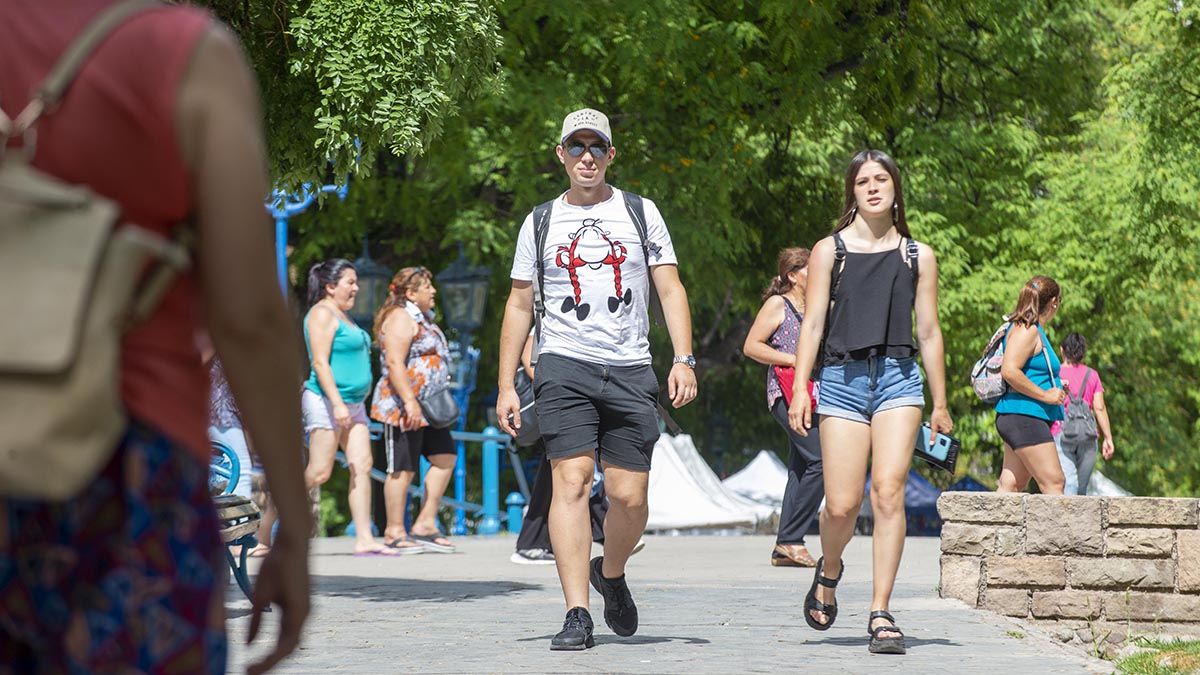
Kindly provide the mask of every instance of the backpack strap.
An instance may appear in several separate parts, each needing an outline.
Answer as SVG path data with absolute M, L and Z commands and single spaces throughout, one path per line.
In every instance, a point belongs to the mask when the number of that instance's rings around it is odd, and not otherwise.
M 835 232 L 832 236 L 835 244 L 834 263 L 831 272 L 830 301 L 831 306 L 836 301 L 836 297 L 839 289 L 841 276 L 844 268 L 847 255 L 847 251 L 844 241 L 839 233 Z
M 69 46 L 36 91 L 32 99 L 15 119 L 10 119 L 0 110 L 0 135 L 6 139 L 30 132 L 42 115 L 52 113 L 94 50 L 117 28 L 134 15 L 142 11 L 163 6 L 160 2 L 153 0 L 126 0 L 111 6 L 100 13 Z
M 626 209 L 638 233 L 647 271 L 650 311 L 651 317 L 655 325 L 661 325 L 665 323 L 661 306 L 655 287 L 651 271 L 651 255 L 656 260 L 661 256 L 661 247 L 649 240 L 648 231 L 645 214 L 644 199 L 639 195 L 625 190 L 621 190 Z
M 910 269 L 915 297 L 919 275 L 919 249 L 916 241 L 908 237 L 906 249 L 906 262 Z
M 832 235 L 835 244 L 834 261 L 831 271 L 831 277 L 829 299 L 829 310 L 836 304 L 838 291 L 847 256 L 847 249 L 841 235 L 835 231 Z M 827 338 L 829 334 L 832 315 L 830 310 L 827 314 L 821 340 L 818 349 L 817 361 L 814 367 L 813 374 L 819 373 L 824 364 Z
M 1045 335 L 1043 327 L 1039 324 L 1035 324 L 1038 331 L 1042 349 L 1042 353 L 1045 360 L 1052 388 L 1061 388 L 1061 383 L 1059 378 L 1055 374 L 1052 368 L 1051 362 L 1049 358 L 1049 351 L 1051 348 L 1048 337 Z
M 536 277 L 537 285 L 534 296 L 534 304 L 535 340 L 534 347 L 535 353 L 540 342 L 542 325 L 542 319 L 545 313 L 545 250 L 552 211 L 555 200 L 551 199 L 535 207 L 532 213 L 536 258 Z
M 1085 374 L 1079 387 L 1078 396 L 1075 396 L 1073 392 L 1070 396 L 1071 403 L 1084 402 L 1084 393 L 1092 372 L 1090 368 L 1085 368 Z

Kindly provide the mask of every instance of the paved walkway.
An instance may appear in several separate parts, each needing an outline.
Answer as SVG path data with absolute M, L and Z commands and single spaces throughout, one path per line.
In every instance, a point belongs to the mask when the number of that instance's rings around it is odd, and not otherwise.
M 286 673 L 501 672 L 549 672 L 590 671 L 652 673 L 781 672 L 807 669 L 829 673 L 899 672 L 918 673 L 1109 673 L 1112 665 L 1084 656 L 1012 621 L 936 597 L 939 540 L 910 537 L 891 609 L 908 636 L 909 655 L 901 657 L 868 654 L 865 615 L 870 595 L 870 539 L 857 537 L 848 548 L 846 574 L 838 593 L 842 612 L 832 630 L 817 633 L 804 624 L 801 609 L 812 571 L 768 566 L 772 537 L 647 537 L 648 546 L 630 562 L 628 573 L 641 616 L 640 631 L 631 638 L 617 638 L 603 624 L 600 597 L 592 592 L 597 646 L 583 653 L 548 651 L 548 640 L 560 627 L 564 610 L 554 567 L 519 566 L 508 561 L 515 540 L 510 536 L 457 538 L 459 554 L 427 554 L 388 559 L 352 557 L 350 539 L 325 539 L 314 542 L 314 608 L 301 649 L 277 671 Z M 250 604 L 233 590 L 228 595 L 232 672 L 244 672 L 244 663 L 263 648 L 243 649 Z

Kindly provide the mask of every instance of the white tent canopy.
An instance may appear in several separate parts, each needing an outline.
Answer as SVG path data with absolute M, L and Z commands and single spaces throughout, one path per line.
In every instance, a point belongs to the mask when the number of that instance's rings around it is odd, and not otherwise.
M 649 480 L 649 517 L 646 530 L 710 528 L 754 527 L 760 521 L 770 517 L 775 509 L 742 497 L 723 486 L 715 474 L 700 455 L 689 435 L 670 436 L 663 434 L 655 446 Z
M 788 471 L 786 466 L 772 450 L 761 450 L 755 458 L 739 471 L 722 481 L 722 485 L 740 495 L 758 503 L 770 505 L 777 508 L 781 506 L 788 477 Z
M 1094 470 L 1091 475 L 1086 492 L 1087 495 L 1105 496 L 1111 497 L 1120 496 L 1130 496 L 1131 493 L 1103 475 L 1100 471 Z

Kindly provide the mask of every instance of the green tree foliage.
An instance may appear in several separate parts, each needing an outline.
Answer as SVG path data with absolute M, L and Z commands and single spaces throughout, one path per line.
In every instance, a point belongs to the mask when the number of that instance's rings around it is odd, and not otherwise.
M 421 153 L 441 131 L 443 125 L 464 99 L 496 91 L 496 58 L 500 44 L 497 15 L 491 0 L 408 0 L 399 3 L 371 0 L 207 0 L 206 4 L 239 33 L 250 53 L 263 88 L 268 122 L 267 133 L 275 183 L 288 189 L 354 173 L 364 178 L 371 173 L 376 155 L 385 149 L 396 155 Z
M 531 207 L 565 189 L 566 180 L 552 150 L 563 114 L 587 104 L 610 114 L 618 153 L 610 180 L 656 200 L 670 225 L 693 309 L 702 398 L 677 416 L 717 465 L 733 471 L 759 447 L 786 448 L 783 433 L 764 411 L 763 368 L 741 357 L 740 347 L 780 247 L 811 244 L 827 233 L 841 205 L 844 164 L 856 149 L 887 149 L 902 165 L 911 229 L 938 252 L 951 405 L 964 445 L 963 470 L 993 481 L 1001 454 L 992 414 L 970 394 L 967 370 L 1030 274 L 1049 273 L 1065 286 L 1065 306 L 1051 330 L 1056 340 L 1076 329 L 1092 344 L 1088 359 L 1104 376 L 1119 454 L 1101 469 L 1141 494 L 1185 494 L 1200 490 L 1200 356 L 1197 305 L 1197 175 L 1200 168 L 1200 68 L 1196 3 L 1163 1 L 1069 0 L 1064 2 L 935 0 L 857 1 L 734 0 L 714 4 L 683 0 L 528 0 L 499 6 L 501 90 L 487 90 L 463 104 L 462 114 L 441 119 L 441 137 L 422 154 L 371 153 L 373 178 L 357 181 L 346 204 L 297 220 L 297 261 L 351 252 L 364 230 L 386 263 L 441 266 L 459 245 L 494 269 L 489 321 L 482 331 L 481 393 L 494 381 L 496 340 L 517 229 Z M 318 140 L 332 148 L 376 118 L 347 91 L 324 80 L 307 117 L 290 111 L 276 131 L 308 143 L 276 143 L 297 153 L 285 166 L 316 166 L 299 158 Z M 254 49 L 270 96 L 287 102 L 290 77 L 314 78 L 396 66 L 369 46 L 336 49 L 289 57 L 297 65 L 271 71 L 279 56 Z M 298 39 L 339 46 L 352 32 L 316 17 L 311 23 L 288 19 Z M 653 335 L 661 373 L 671 352 L 663 330 Z M 712 422 L 735 420 L 725 448 Z M 313 16 L 337 15 L 332 6 Z

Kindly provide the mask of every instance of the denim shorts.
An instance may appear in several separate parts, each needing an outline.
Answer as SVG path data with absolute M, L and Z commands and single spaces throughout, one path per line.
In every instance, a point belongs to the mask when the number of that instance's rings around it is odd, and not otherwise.
M 843 364 L 827 365 L 822 368 L 819 378 L 818 415 L 841 418 L 868 424 L 876 413 L 896 408 L 913 406 L 920 408 L 924 407 L 923 378 L 915 358 L 870 357 L 864 360 L 849 361 Z

